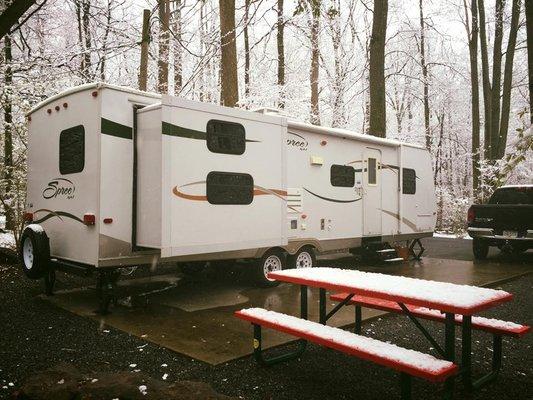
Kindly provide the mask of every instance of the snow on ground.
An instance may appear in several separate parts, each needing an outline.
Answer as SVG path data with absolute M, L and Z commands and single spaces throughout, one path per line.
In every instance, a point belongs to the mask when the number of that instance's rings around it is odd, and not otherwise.
M 457 238 L 469 240 L 473 239 L 466 233 L 458 234 L 452 234 L 445 232 L 434 232 L 432 237 L 443 238 L 457 239 Z
M 4 233 L 0 233 L 0 247 L 10 248 L 11 249 L 15 249 L 16 245 L 15 239 L 12 233 L 10 232 L 2 232 Z

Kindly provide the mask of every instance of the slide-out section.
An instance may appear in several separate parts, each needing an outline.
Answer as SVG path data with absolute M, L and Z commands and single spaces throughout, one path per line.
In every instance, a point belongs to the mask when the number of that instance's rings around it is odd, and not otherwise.
M 285 155 L 286 125 L 284 118 L 250 113 L 218 106 L 193 102 L 173 97 L 163 97 L 162 104 L 145 108 L 138 111 L 137 152 L 137 246 L 160 248 L 162 258 L 279 246 L 287 243 L 286 210 L 286 159 Z

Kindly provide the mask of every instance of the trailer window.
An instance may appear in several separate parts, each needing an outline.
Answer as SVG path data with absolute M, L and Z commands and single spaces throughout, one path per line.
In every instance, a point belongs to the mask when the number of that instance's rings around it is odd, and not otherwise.
M 367 181 L 368 185 L 377 185 L 377 159 L 375 158 L 368 158 L 367 166 L 367 170 L 368 176 Z
M 332 186 L 343 187 L 353 187 L 355 184 L 355 172 L 354 168 L 350 166 L 340 165 L 332 165 L 330 171 L 330 181 Z
M 225 205 L 247 205 L 252 203 L 254 195 L 254 183 L 253 178 L 250 174 L 241 173 L 219 172 L 213 171 L 208 174 L 206 181 L 206 185 L 207 199 L 210 204 Z
M 231 122 L 216 120 L 211 120 L 207 122 L 206 135 L 207 148 L 212 152 L 225 154 L 242 155 L 245 151 L 246 140 L 245 137 L 245 128 L 240 124 Z
M 402 194 L 415 194 L 416 192 L 416 173 L 415 169 L 403 168 L 402 174 L 403 174 Z
M 64 130 L 60 133 L 59 142 L 59 167 L 60 173 L 64 175 L 67 174 L 78 173 L 84 170 L 84 150 L 85 144 L 84 139 L 85 133 L 83 125 L 80 125 Z

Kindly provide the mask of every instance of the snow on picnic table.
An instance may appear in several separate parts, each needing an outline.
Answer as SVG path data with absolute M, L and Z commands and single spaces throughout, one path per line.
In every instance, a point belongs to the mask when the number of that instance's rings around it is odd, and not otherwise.
M 341 286 L 347 290 L 362 291 L 369 291 L 391 296 L 398 297 L 461 308 L 471 308 L 502 299 L 510 298 L 510 294 L 505 291 L 466 285 L 460 285 L 451 283 L 418 279 L 400 276 L 393 276 L 384 274 L 334 268 L 319 267 L 317 268 L 304 268 L 280 271 L 273 274 L 276 279 L 283 281 L 283 277 L 301 279 L 332 285 Z
M 431 355 L 422 353 L 411 349 L 406 349 L 390 343 L 384 342 L 371 338 L 359 335 L 337 328 L 302 319 L 292 316 L 259 308 L 249 308 L 240 311 L 242 314 L 278 325 L 290 328 L 309 335 L 313 335 L 354 349 L 405 365 L 411 366 L 434 374 L 437 374 L 453 367 L 453 363 L 449 361 L 439 359 Z

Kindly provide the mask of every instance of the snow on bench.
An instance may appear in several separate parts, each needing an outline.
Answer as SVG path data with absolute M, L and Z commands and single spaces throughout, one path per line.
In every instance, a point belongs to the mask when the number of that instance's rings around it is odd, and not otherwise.
M 318 267 L 320 268 L 301 268 L 269 273 L 269 278 L 291 283 L 319 287 L 336 291 L 353 293 L 430 308 L 457 314 L 470 315 L 498 304 L 512 299 L 512 294 L 505 291 L 451 283 L 418 279 L 384 274 L 334 268 Z
M 438 359 L 430 355 L 413 350 L 403 348 L 395 345 L 359 335 L 337 328 L 328 326 L 280 313 L 259 308 L 242 309 L 234 314 L 238 317 L 252 323 L 283 332 L 353 356 L 385 366 L 410 375 L 426 379 L 435 382 L 442 382 L 457 372 L 458 366 L 449 361 Z
M 522 325 L 510 322 L 489 318 L 474 316 L 472 319 L 472 328 L 495 334 L 516 337 L 520 337 L 530 331 L 530 327 L 526 325 Z M 354 295 L 347 304 L 357 305 L 389 312 L 404 313 L 402 309 L 396 302 L 357 295 Z M 404 304 L 415 317 L 437 321 L 445 321 L 445 316 L 440 311 L 427 308 L 414 306 L 409 304 Z M 346 293 L 338 293 L 330 296 L 331 300 L 341 302 L 350 294 Z M 462 315 L 455 315 L 455 323 L 459 326 L 462 322 Z

